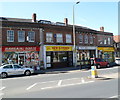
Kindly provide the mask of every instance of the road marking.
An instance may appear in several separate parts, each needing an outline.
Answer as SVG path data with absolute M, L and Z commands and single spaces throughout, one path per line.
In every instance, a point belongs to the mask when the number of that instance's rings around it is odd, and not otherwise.
M 59 87 L 61 85 L 62 81 L 63 80 L 59 80 L 58 85 Z
M 114 96 L 108 98 L 118 98 L 118 95 Z
M 82 72 L 84 71 L 77 69 L 79 70 L 68 71 L 66 71 L 70 73 L 66 73 L 54 74 L 49 75 L 51 74 L 39 74 L 34 76 L 30 75 L 32 76 L 19 77 L 15 77 L 11 78 L 1 79 L 3 81 L 12 80 L 15 79 L 13 80 L 20 79 L 28 79 L 38 77 L 40 77 L 38 76 L 43 77 L 54 76 L 58 76 L 62 74 L 71 74 L 73 72 L 74 73 L 78 73 L 79 71 Z M 106 69 L 108 68 L 104 69 L 98 69 L 101 70 L 105 70 L 114 69 L 118 69 L 118 67 L 111 67 L 113 68 L 110 68 Z M 83 72 L 85 73 L 90 72 L 92 70 L 87 70 L 85 71 Z
M 28 90 L 32 88 L 36 85 L 38 84 L 36 83 L 32 84 L 34 85 L 29 86 L 26 90 Z
M 7 87 L 2 87 L 1 89 L 0 87 L 0 91 L 6 88 Z
M 4 93 L 0 93 L 0 96 L 4 95 Z
M 50 89 L 54 88 L 65 87 L 70 86 L 83 84 L 83 83 L 78 83 L 74 84 L 68 84 L 59 86 L 47 87 L 41 88 L 41 90 Z M 94 82 L 96 81 L 91 81 L 87 82 L 84 82 L 84 85 L 85 84 Z
M 84 83 L 86 81 L 82 78 L 81 77 L 81 82 Z

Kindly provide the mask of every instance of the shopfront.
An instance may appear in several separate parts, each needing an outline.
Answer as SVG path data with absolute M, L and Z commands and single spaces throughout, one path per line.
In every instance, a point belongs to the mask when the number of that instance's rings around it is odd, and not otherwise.
M 35 66 L 39 64 L 39 53 L 40 47 L 34 46 L 16 46 L 18 47 L 14 46 L 3 46 L 2 49 L 2 63 L 9 63 L 18 64 L 30 67 Z
M 78 67 L 80 65 L 86 65 L 90 64 L 90 58 L 92 58 L 96 57 L 96 55 L 97 47 L 93 46 L 89 47 L 91 46 L 77 46 L 77 63 Z
M 114 47 L 97 47 L 98 51 L 98 57 L 104 59 L 106 61 L 110 62 L 114 62 L 114 50 L 115 52 Z
M 72 46 L 45 46 L 46 50 L 46 67 L 49 68 L 57 68 L 68 67 L 73 66 L 73 57 Z

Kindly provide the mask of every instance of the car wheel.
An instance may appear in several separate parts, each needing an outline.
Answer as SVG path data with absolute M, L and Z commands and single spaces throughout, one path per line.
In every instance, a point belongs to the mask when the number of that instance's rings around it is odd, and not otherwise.
M 110 66 L 110 64 L 108 64 L 105 66 L 109 68 Z
M 3 72 L 1 75 L 1 78 L 6 78 L 7 77 L 7 73 Z
M 102 68 L 101 67 L 98 63 L 97 68 L 98 69 Z
M 25 71 L 24 75 L 25 74 L 27 76 L 31 75 L 31 73 L 29 70 Z

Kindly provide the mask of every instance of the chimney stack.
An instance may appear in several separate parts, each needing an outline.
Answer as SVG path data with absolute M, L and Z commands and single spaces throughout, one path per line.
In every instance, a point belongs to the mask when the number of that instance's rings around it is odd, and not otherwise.
M 68 24 L 68 20 L 69 19 L 65 18 L 64 19 L 65 26 L 69 25 Z
M 102 27 L 104 26 L 100 27 L 100 31 L 104 32 L 104 27 Z
M 33 13 L 32 18 L 32 22 L 36 22 L 36 13 Z

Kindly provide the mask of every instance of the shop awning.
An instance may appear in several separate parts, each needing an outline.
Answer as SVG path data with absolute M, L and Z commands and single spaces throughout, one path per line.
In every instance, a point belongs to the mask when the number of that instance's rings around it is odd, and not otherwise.
M 105 52 L 114 52 L 115 51 L 114 47 L 97 47 L 98 50 L 101 50 Z

